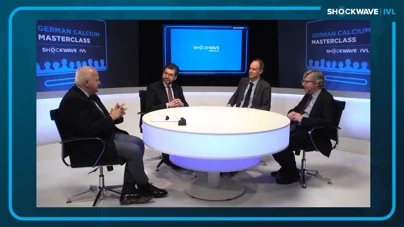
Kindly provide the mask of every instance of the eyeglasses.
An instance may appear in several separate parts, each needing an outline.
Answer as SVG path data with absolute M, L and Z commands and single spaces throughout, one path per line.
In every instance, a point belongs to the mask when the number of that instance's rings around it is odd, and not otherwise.
M 306 84 L 312 82 L 314 83 L 314 81 L 304 80 L 300 81 L 303 83 L 301 84 Z
M 174 74 L 171 74 L 166 71 L 162 72 L 165 74 L 163 75 L 167 75 L 171 77 L 174 77 Z

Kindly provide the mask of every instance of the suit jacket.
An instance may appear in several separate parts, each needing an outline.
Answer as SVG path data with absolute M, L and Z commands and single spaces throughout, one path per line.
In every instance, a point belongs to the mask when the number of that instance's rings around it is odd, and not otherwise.
M 91 98 L 86 96 L 75 84 L 65 95 L 62 100 L 59 107 L 60 129 L 63 133 L 63 140 L 75 138 L 82 138 L 97 137 L 101 139 L 105 142 L 105 149 L 102 157 L 99 163 L 110 163 L 114 164 L 115 161 L 119 159 L 116 152 L 115 144 L 112 137 L 114 132 L 129 134 L 125 131 L 119 129 L 114 125 L 123 122 L 123 117 L 114 121 L 112 119 L 109 115 L 109 113 L 97 95 L 92 95 Z M 82 145 L 79 147 L 74 147 L 76 153 L 78 149 L 82 152 L 80 160 L 75 160 L 81 163 L 75 165 L 84 165 L 88 163 L 94 162 L 97 160 L 90 160 L 90 156 L 86 156 L 86 149 L 89 149 L 90 145 L 87 147 Z M 104 112 L 104 116 L 101 112 L 91 99 L 93 99 Z
M 334 98 L 327 90 L 323 89 L 318 96 L 316 101 L 313 106 L 308 118 L 303 116 L 300 127 L 304 128 L 308 131 L 314 128 L 316 128 L 311 135 L 313 139 L 314 144 L 323 155 L 329 157 L 332 149 L 331 138 L 331 134 L 336 133 L 335 110 Z M 298 112 L 302 114 L 303 108 L 309 97 L 307 93 L 297 106 L 287 112 L 289 113 L 293 111 Z
M 258 82 L 253 95 L 252 104 L 251 108 L 259 109 L 264 110 L 270 111 L 271 107 L 271 88 L 270 84 L 261 78 Z M 250 81 L 249 77 L 243 77 L 240 81 L 238 87 L 236 91 L 230 99 L 228 103 L 232 106 L 236 105 L 240 105 L 241 107 L 241 102 L 243 98 L 245 91 L 246 90 L 248 86 Z
M 165 109 L 169 99 L 165 88 L 163 83 L 161 80 L 151 84 L 147 87 L 146 96 L 146 112 L 149 112 L 161 109 Z M 185 107 L 189 106 L 185 99 L 182 88 L 181 86 L 173 83 L 172 86 L 172 90 L 174 95 L 174 99 L 179 98 L 183 103 Z

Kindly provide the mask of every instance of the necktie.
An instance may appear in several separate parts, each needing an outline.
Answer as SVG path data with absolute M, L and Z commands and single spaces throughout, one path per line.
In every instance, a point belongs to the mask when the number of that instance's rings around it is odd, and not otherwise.
M 252 88 L 254 84 L 251 82 L 250 81 L 250 86 L 247 92 L 246 96 L 244 100 L 244 102 L 242 106 L 243 108 L 248 107 L 250 101 L 252 90 Z
M 167 86 L 168 94 L 169 102 L 170 102 L 174 99 L 172 94 L 172 90 L 170 86 Z
M 310 94 L 305 104 L 301 110 L 299 111 L 302 115 L 303 114 L 305 109 L 309 106 L 311 99 L 312 101 L 312 97 Z

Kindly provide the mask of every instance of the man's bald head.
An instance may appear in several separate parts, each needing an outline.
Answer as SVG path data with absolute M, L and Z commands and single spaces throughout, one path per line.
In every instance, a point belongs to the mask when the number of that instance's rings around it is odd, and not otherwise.
M 100 84 L 99 77 L 97 70 L 91 67 L 87 66 L 84 66 L 79 68 L 76 72 L 75 77 L 75 84 L 84 90 L 91 95 L 97 93 L 98 91 L 98 85 Z

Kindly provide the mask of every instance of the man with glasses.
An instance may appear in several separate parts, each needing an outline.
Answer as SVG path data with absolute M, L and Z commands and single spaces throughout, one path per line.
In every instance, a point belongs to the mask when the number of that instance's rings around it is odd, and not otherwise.
M 162 75 L 162 79 L 149 85 L 146 92 L 146 112 L 149 112 L 162 109 L 170 108 L 185 107 L 189 106 L 184 97 L 183 90 L 181 86 L 173 83 L 177 78 L 179 71 L 179 67 L 173 63 L 169 63 L 169 64 L 165 66 Z M 168 154 L 163 153 L 163 159 L 164 163 L 176 169 L 181 168 L 170 162 Z
M 318 150 L 329 154 L 331 152 L 332 146 L 330 139 L 330 135 L 334 125 L 334 98 L 328 91 L 324 89 L 324 77 L 321 71 L 317 70 L 308 70 L 303 75 L 302 85 L 306 93 L 298 105 L 289 111 L 287 116 L 291 120 L 290 129 L 290 137 L 289 146 L 284 150 L 273 155 L 274 159 L 278 162 L 281 167 L 280 170 L 271 173 L 272 177 L 276 177 L 276 183 L 281 184 L 290 184 L 299 181 L 300 177 L 297 168 L 295 158 L 293 151 L 299 149 L 304 149 L 308 147 L 309 143 L 314 143 Z M 315 130 L 312 136 L 313 140 L 310 139 L 309 131 L 316 127 L 321 127 L 322 129 Z

